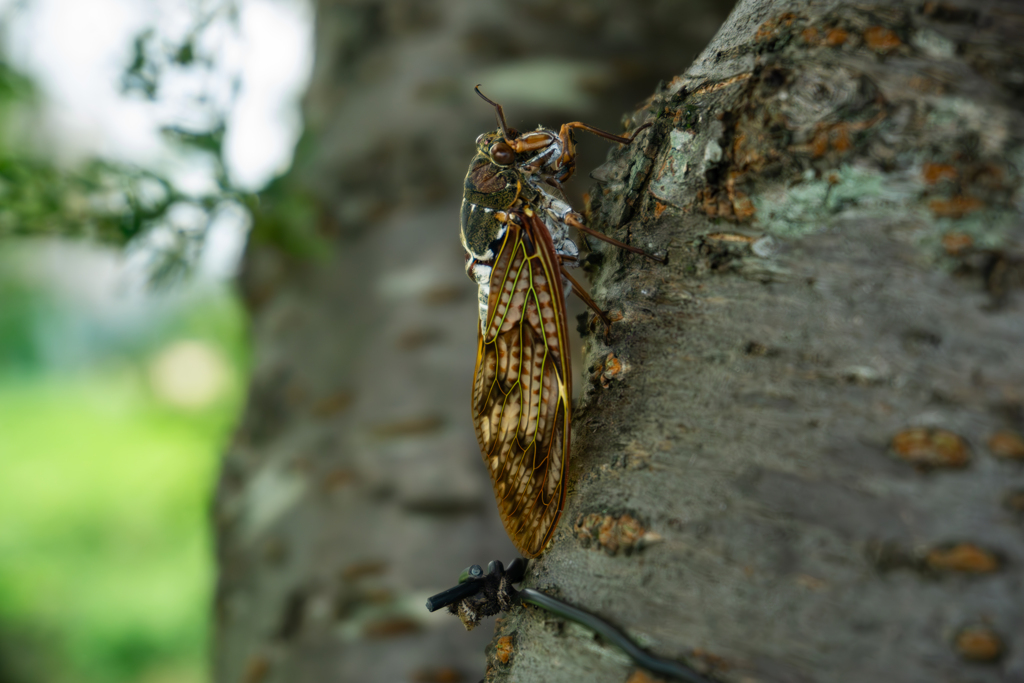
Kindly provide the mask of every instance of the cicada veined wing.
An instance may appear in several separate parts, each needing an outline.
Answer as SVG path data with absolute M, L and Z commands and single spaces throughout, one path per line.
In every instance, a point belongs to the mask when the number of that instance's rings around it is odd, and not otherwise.
M 480 326 L 472 405 L 474 424 L 484 460 L 491 477 L 501 518 L 511 540 L 525 557 L 532 558 L 542 553 L 554 532 L 565 501 L 571 414 L 571 373 L 561 264 L 548 230 L 533 210 L 510 211 L 505 234 L 492 266 L 487 309 Z

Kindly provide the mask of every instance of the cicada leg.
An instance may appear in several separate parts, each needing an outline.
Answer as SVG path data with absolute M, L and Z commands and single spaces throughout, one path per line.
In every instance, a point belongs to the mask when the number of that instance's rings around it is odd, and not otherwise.
M 578 214 L 570 213 L 564 217 L 565 223 L 585 234 L 591 235 L 601 240 L 628 251 L 639 254 L 663 264 L 667 264 L 666 258 L 656 256 L 641 249 L 625 244 L 598 231 L 592 229 L 584 225 L 581 220 L 577 218 Z
M 575 160 L 576 154 L 574 141 L 572 137 L 572 130 L 577 129 L 586 131 L 598 136 L 623 144 L 629 144 L 645 129 L 651 126 L 651 122 L 645 123 L 638 128 L 628 137 L 619 136 L 578 121 L 563 124 L 560 129 L 559 136 L 562 146 L 562 155 L 559 160 L 559 166 L 570 164 Z
M 555 188 L 561 192 L 564 192 L 563 186 L 561 181 L 556 178 L 552 177 L 548 177 L 544 179 L 546 183 Z
M 605 332 L 606 336 L 610 333 L 611 321 L 606 312 L 602 310 L 576 280 L 571 276 L 563 264 L 561 270 L 562 274 L 570 283 L 573 291 L 588 307 L 592 309 L 605 325 Z

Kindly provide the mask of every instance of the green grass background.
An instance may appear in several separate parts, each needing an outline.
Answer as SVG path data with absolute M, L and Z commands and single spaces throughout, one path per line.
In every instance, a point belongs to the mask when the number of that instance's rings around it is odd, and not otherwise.
M 219 458 L 242 407 L 247 361 L 244 313 L 228 288 L 213 288 L 150 319 L 135 331 L 95 334 L 70 367 L 61 367 L 37 348 L 47 330 L 60 334 L 62 317 L 76 317 L 75 329 L 83 328 L 80 311 L 64 310 L 50 295 L 19 283 L 0 283 L 0 683 L 84 681 L 90 683 L 195 683 L 206 680 L 213 565 L 209 511 Z M 201 409 L 185 410 L 162 402 L 149 384 L 147 367 L 157 353 L 179 338 L 206 341 L 229 361 L 230 387 L 219 400 Z

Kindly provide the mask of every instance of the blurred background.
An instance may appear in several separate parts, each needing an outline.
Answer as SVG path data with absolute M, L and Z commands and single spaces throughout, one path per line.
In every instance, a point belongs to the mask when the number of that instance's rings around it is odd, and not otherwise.
M 364 637 L 376 643 L 362 670 L 358 656 L 320 668 L 376 681 L 385 666 L 409 680 L 461 674 L 462 657 L 478 657 L 488 628 L 468 639 L 453 619 L 439 636 L 419 612 L 422 596 L 446 587 L 464 565 L 510 554 L 477 461 L 464 397 L 472 367 L 473 293 L 462 272 L 456 219 L 462 177 L 476 135 L 492 126 L 492 113 L 470 91 L 475 82 L 505 106 L 512 125 L 523 128 L 578 119 L 617 132 L 622 115 L 687 66 L 725 18 L 732 2 L 699 1 L 346 2 L 301 0 L 0 0 L 0 683 L 55 681 L 190 683 L 209 680 L 210 640 L 217 679 L 259 681 L 285 658 L 280 648 L 302 634 L 318 654 Z M 326 480 L 325 488 L 303 488 L 283 506 L 268 474 L 283 468 Z M 608 146 L 584 140 L 572 196 L 577 203 Z M 423 643 L 400 642 L 410 661 L 388 656 L 392 637 L 417 638 Z M 272 493 L 249 505 L 249 481 Z M 365 483 L 356 494 L 343 492 L 350 481 Z
M 255 192 L 288 167 L 300 129 L 299 96 L 307 84 L 312 64 L 312 7 L 302 0 L 232 2 L 173 0 L 33 0 L 0 3 L 0 373 L 0 682 L 40 681 L 208 681 L 209 615 L 214 573 L 209 512 L 219 456 L 242 407 L 249 362 L 246 316 L 231 284 L 250 225 Z

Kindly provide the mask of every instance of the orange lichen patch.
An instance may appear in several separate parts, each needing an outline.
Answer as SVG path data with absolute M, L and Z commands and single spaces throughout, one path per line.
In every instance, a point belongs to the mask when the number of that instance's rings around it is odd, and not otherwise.
M 701 660 L 714 669 L 721 671 L 728 671 L 731 667 L 728 661 L 721 657 L 700 648 L 696 648 L 692 652 L 693 657 Z
M 989 573 L 999 569 L 1000 563 L 997 557 L 992 553 L 969 543 L 962 543 L 950 547 L 931 549 L 925 558 L 926 565 L 931 569 L 938 571 L 948 571 L 970 573 Z
M 671 92 L 678 92 L 682 88 L 684 84 L 687 79 L 684 76 L 678 75 L 673 77 L 666 87 L 667 90 Z
M 782 28 L 791 26 L 793 22 L 796 18 L 795 14 L 787 12 L 762 24 L 755 35 L 755 40 L 766 40 L 774 38 Z
M 802 574 L 796 577 L 796 583 L 809 590 L 818 591 L 822 590 L 828 586 L 827 582 L 821 579 L 806 574 Z
M 808 27 L 803 30 L 800 35 L 802 40 L 807 43 L 813 45 L 819 44 L 821 40 L 820 35 L 817 29 L 813 27 Z
M 364 603 L 375 604 L 386 604 L 394 602 L 395 596 L 392 591 L 382 588 L 374 588 L 364 590 L 359 593 L 359 601 Z
M 946 234 L 941 238 L 942 245 L 948 255 L 954 256 L 959 255 L 973 245 L 973 240 L 970 235 L 955 232 Z
M 582 197 L 583 203 L 582 214 L 584 217 L 584 223 L 588 224 L 591 223 L 592 217 L 592 198 L 590 192 L 585 192 Z
M 363 633 L 364 637 L 371 639 L 382 639 L 406 635 L 417 632 L 421 629 L 421 625 L 416 621 L 407 617 L 396 617 L 369 622 L 364 628 Z
M 421 295 L 421 300 L 424 304 L 431 305 L 439 305 L 449 303 L 458 299 L 465 295 L 466 291 L 464 287 L 460 286 L 439 285 L 428 289 Z
M 714 218 L 718 217 L 726 219 L 734 219 L 731 204 L 723 197 L 718 194 L 714 188 L 707 187 L 700 190 L 697 195 L 697 201 L 699 209 L 709 217 Z
M 940 467 L 948 467 L 957 468 L 966 466 L 970 459 L 970 450 L 965 441 L 959 436 L 947 430 L 922 428 L 912 428 L 899 433 L 892 440 L 891 449 L 899 457 L 911 463 L 925 468 Z
M 744 235 L 729 233 L 714 233 L 706 236 L 706 239 L 730 242 L 753 243 L 758 238 Z
M 1005 494 L 1003 501 L 1004 507 L 1012 512 L 1019 513 L 1024 513 L 1024 490 L 1011 490 Z
M 762 139 L 756 134 L 748 135 L 742 123 L 736 130 L 732 145 L 733 159 L 740 168 L 759 168 L 765 161 L 764 155 L 758 145 Z M 732 171 L 729 178 L 734 182 L 739 173 Z
M 796 147 L 798 151 L 803 150 L 810 151 L 814 158 L 819 158 L 823 156 L 830 150 L 844 153 L 852 149 L 853 145 L 851 134 L 861 131 L 877 122 L 880 118 L 876 117 L 866 122 L 854 123 L 842 122 L 829 126 L 821 126 L 816 132 L 809 145 Z
M 957 636 L 955 640 L 955 648 L 962 657 L 971 661 L 986 662 L 996 661 L 1002 654 L 1004 649 L 1001 639 L 991 628 L 985 625 L 977 625 L 964 628 Z
M 828 31 L 825 41 L 828 46 L 833 47 L 837 47 L 842 45 L 848 40 L 848 32 L 841 28 L 833 28 Z
M 374 576 L 379 575 L 385 572 L 387 568 L 387 564 L 382 561 L 364 561 L 350 564 L 343 569 L 341 573 L 341 578 L 346 581 L 354 581 L 369 576 Z
M 606 390 L 610 385 L 610 381 L 628 369 L 615 355 L 613 352 L 610 352 L 605 359 L 594 371 L 592 379 L 599 382 Z M 610 315 L 609 319 L 614 320 Z
M 495 648 L 495 655 L 499 662 L 503 664 L 508 664 L 514 654 L 513 639 L 511 636 L 503 636 L 498 638 Z
M 405 331 L 399 336 L 396 346 L 403 351 L 412 351 L 437 341 L 443 337 L 442 333 L 438 330 L 429 328 L 422 328 Z
M 701 95 L 711 93 L 721 89 L 749 79 L 752 74 L 748 72 L 733 76 L 722 80 L 704 84 L 695 89 L 692 93 L 694 95 Z M 681 118 L 682 109 L 677 115 Z
M 736 171 L 730 171 L 725 184 L 729 212 L 735 220 L 742 221 L 750 219 L 756 213 L 756 209 L 747 194 L 740 189 L 744 174 Z M 742 154 L 737 150 L 735 154 L 736 160 L 749 170 L 757 170 L 764 163 L 764 157 L 759 153 L 749 154 L 745 160 Z
M 866 30 L 863 35 L 865 43 L 868 47 L 877 52 L 884 53 L 888 52 L 900 46 L 902 43 L 898 36 L 891 30 L 881 26 L 875 26 Z
M 352 470 L 342 469 L 335 469 L 325 474 L 322 479 L 322 485 L 324 490 L 329 493 L 342 488 L 356 480 L 356 475 Z
M 437 669 L 424 669 L 414 672 L 412 679 L 414 683 L 461 683 L 464 679 L 463 675 L 456 669 L 449 667 L 445 667 Z
M 638 669 L 630 676 L 626 683 L 662 683 L 664 679 L 654 678 L 647 673 L 643 669 Z
M 946 92 L 948 88 L 944 83 L 935 78 L 920 74 L 917 74 L 910 77 L 906 82 L 909 89 L 923 94 L 942 94 Z
M 981 209 L 984 205 L 982 201 L 970 196 L 959 195 L 947 200 L 939 199 L 935 199 L 929 202 L 929 207 L 937 217 L 961 218 L 968 213 Z
M 813 158 L 819 158 L 823 156 L 827 153 L 829 146 L 829 137 L 827 131 L 822 130 L 816 133 L 811 143 L 811 150 Z
M 413 418 L 377 425 L 370 430 L 372 434 L 379 437 L 396 437 L 417 435 L 435 431 L 443 425 L 443 419 L 435 416 L 427 416 L 423 417 Z
M 349 392 L 342 391 L 330 395 L 317 401 L 312 408 L 313 415 L 323 418 L 335 415 L 343 411 L 349 407 L 353 400 L 353 395 Z
M 655 201 L 654 214 L 656 219 L 660 218 L 665 211 L 668 207 L 668 205 L 659 201 Z
M 995 455 L 1002 458 L 1017 459 L 1024 459 L 1024 438 L 1015 432 L 1007 430 L 1001 430 L 992 435 L 988 441 L 989 450 Z
M 262 655 L 255 655 L 249 659 L 241 679 L 243 683 L 261 683 L 266 677 L 269 672 L 271 663 L 268 658 Z
M 594 545 L 604 550 L 610 555 L 614 555 L 621 551 L 627 555 L 638 549 L 646 531 L 640 522 L 627 513 L 617 518 L 610 515 L 602 515 L 595 512 L 585 516 L 580 516 L 574 528 L 578 539 L 584 547 L 590 547 Z
M 736 191 L 732 194 L 733 214 L 740 220 L 746 220 L 751 218 L 756 214 L 756 209 L 751 199 L 743 192 Z
M 932 163 L 923 163 L 921 170 L 922 176 L 925 182 L 930 185 L 935 184 L 944 179 L 954 180 L 960 175 L 954 166 L 948 164 Z
M 850 139 L 850 126 L 844 123 L 840 123 L 835 126 L 830 136 L 832 147 L 839 152 L 846 152 L 852 148 L 852 143 Z
M 771 351 L 771 349 L 766 345 L 756 341 L 749 341 L 743 351 L 748 355 L 761 357 L 768 356 Z

